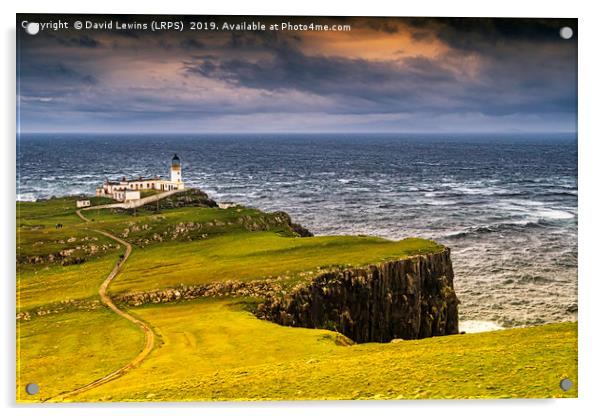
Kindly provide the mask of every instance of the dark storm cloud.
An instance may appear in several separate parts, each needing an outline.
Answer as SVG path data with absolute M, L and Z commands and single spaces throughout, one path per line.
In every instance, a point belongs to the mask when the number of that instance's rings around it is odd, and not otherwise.
M 150 121 L 177 121 L 176 126 L 188 126 L 200 120 L 208 125 L 221 118 L 262 116 L 262 125 L 271 128 L 266 120 L 283 118 L 278 114 L 298 115 L 310 125 L 332 117 L 328 129 L 347 129 L 351 122 L 367 130 L 404 128 L 415 120 L 418 129 L 428 130 L 434 125 L 429 121 L 438 117 L 456 118 L 455 128 L 488 128 L 483 123 L 503 124 L 512 119 L 512 129 L 555 129 L 564 122 L 567 131 L 575 127 L 577 96 L 576 39 L 566 41 L 559 38 L 558 29 L 569 25 L 577 32 L 577 20 L 565 19 L 332 18 L 321 18 L 323 22 L 353 25 L 351 34 L 287 32 L 249 32 L 155 33 L 130 30 L 90 33 L 71 31 L 21 39 L 19 76 L 23 119 L 50 125 L 61 117 L 77 120 L 84 129 L 86 121 L 95 126 L 147 126 Z M 328 49 L 340 41 L 349 43 L 348 49 Z M 372 45 L 383 54 L 364 54 Z M 145 17 L 131 16 L 119 20 L 140 21 Z M 421 48 L 435 50 L 423 54 Z M 396 43 L 405 36 L 406 43 Z
M 308 56 L 288 46 L 274 48 L 272 59 L 267 61 L 251 62 L 239 59 L 218 59 L 210 55 L 198 57 L 198 62 L 188 61 L 183 64 L 188 72 L 214 78 L 244 87 L 269 90 L 298 90 L 320 95 L 333 95 L 352 96 L 379 101 L 383 98 L 392 97 L 402 98 L 398 94 L 415 95 L 415 89 L 430 83 L 450 83 L 455 81 L 454 76 L 448 71 L 440 67 L 434 62 L 420 58 L 406 59 L 403 72 L 390 63 L 374 62 L 362 59 L 349 59 L 337 57 L 329 58 L 317 56 Z
M 399 24 L 393 19 L 382 18 L 380 19 L 367 19 L 363 22 L 363 26 L 378 31 L 386 33 L 391 34 L 399 32 Z
M 294 90 L 320 95 L 337 96 L 349 105 L 346 111 L 354 113 L 365 111 L 386 113 L 417 110 L 440 111 L 475 111 L 490 115 L 504 115 L 518 112 L 531 113 L 543 112 L 572 111 L 576 104 L 573 81 L 573 56 L 540 56 L 530 48 L 526 53 L 514 50 L 504 57 L 501 53 L 490 62 L 477 80 L 460 79 L 452 66 L 442 61 L 418 57 L 409 57 L 400 62 L 304 55 L 294 44 L 267 42 L 262 45 L 271 55 L 270 59 L 253 61 L 236 58 L 220 58 L 213 56 L 200 56 L 184 62 L 185 69 L 190 73 L 224 81 L 237 86 L 273 91 Z M 545 61 L 549 58 L 562 60 L 552 65 Z M 354 108 L 358 101 L 362 101 L 365 108 Z M 437 100 L 438 95 L 446 99 Z M 257 40 L 248 43 L 257 44 Z
M 499 57 L 500 50 L 510 47 L 519 49 L 525 45 L 529 45 L 532 53 L 540 53 L 536 48 L 540 46 L 554 44 L 559 51 L 569 51 L 571 56 L 564 56 L 568 58 L 576 59 L 576 48 L 578 23 L 577 19 L 534 19 L 520 18 L 514 19 L 490 18 L 412 18 L 407 21 L 413 29 L 412 37 L 417 40 L 421 40 L 431 37 L 435 38 L 457 51 L 464 52 L 475 52 L 485 56 Z M 566 40 L 560 38 L 559 29 L 567 25 L 573 29 L 574 35 L 572 39 Z M 518 56 L 500 58 L 517 60 Z
M 196 39 L 192 38 L 188 38 L 181 41 L 180 44 L 181 47 L 186 50 L 201 50 L 205 48 L 205 45 L 200 41 Z
M 432 34 L 425 32 L 417 32 L 415 31 L 411 33 L 411 35 L 412 39 L 416 41 L 422 41 L 428 39 L 432 36 Z
M 87 85 L 98 85 L 98 79 L 91 74 L 79 72 L 66 64 L 62 62 L 47 62 L 43 63 L 34 63 L 30 65 L 26 64 L 20 67 L 20 76 L 25 86 L 29 86 L 28 81 L 33 80 L 31 87 L 37 88 L 41 85 L 45 84 L 49 87 L 56 87 L 57 90 L 70 86 L 77 87 L 82 84 Z
M 260 50 L 268 48 L 277 48 L 287 42 L 287 38 L 275 32 L 269 32 L 232 32 L 228 34 L 228 41 L 224 44 L 224 48 L 252 50 Z M 288 39 L 300 43 L 301 39 L 298 35 L 288 36 Z
M 141 36 L 137 31 L 133 30 L 125 29 L 123 29 L 116 32 L 115 31 L 116 36 L 127 38 L 139 39 Z
M 66 46 L 88 48 L 95 48 L 101 45 L 97 40 L 87 35 L 83 35 L 76 37 L 63 37 L 57 36 L 56 38 L 58 42 L 62 45 Z

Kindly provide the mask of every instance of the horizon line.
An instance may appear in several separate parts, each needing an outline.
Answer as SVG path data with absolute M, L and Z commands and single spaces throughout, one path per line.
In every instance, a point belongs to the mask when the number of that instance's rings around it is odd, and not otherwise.
M 389 134 L 393 135 L 398 134 L 435 135 L 458 134 L 500 134 L 504 135 L 517 134 L 578 134 L 578 130 L 566 131 L 558 131 L 543 130 L 539 131 L 335 131 L 309 131 L 305 132 L 293 131 L 259 131 L 255 132 L 243 131 L 202 131 L 204 132 L 192 131 L 161 132 L 153 131 L 143 132 L 119 131 L 23 131 L 17 132 L 17 136 L 24 134 L 53 134 L 76 135 L 100 135 L 104 134 L 111 135 L 166 135 L 170 134 L 175 135 L 228 135 L 232 134 L 249 136 L 261 134 L 270 135 L 324 135 L 347 134 L 351 135 L 370 134 Z

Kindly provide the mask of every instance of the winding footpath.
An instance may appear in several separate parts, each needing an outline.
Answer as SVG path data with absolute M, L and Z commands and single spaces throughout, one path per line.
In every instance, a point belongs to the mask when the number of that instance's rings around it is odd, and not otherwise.
M 143 332 L 145 336 L 145 342 L 144 347 L 138 355 L 131 361 L 122 367 L 90 383 L 78 388 L 47 399 L 47 401 L 59 402 L 64 400 L 69 397 L 76 395 L 94 388 L 113 380 L 121 376 L 141 363 L 150 353 L 154 347 L 155 335 L 150 326 L 143 321 L 118 308 L 107 293 L 108 286 L 117 275 L 133 250 L 131 244 L 108 232 L 91 228 L 87 229 L 103 235 L 126 247 L 126 250 L 123 256 L 115 265 L 110 273 L 100 286 L 98 293 L 102 302 L 114 312 L 124 318 L 138 326 Z M 81 209 L 75 212 L 86 223 L 91 222 L 81 213 Z

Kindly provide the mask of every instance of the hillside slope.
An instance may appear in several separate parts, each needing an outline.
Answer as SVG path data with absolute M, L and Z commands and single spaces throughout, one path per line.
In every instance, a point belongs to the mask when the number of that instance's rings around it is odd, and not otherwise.
M 114 265 L 122 259 L 125 247 L 93 230 L 103 230 L 132 244 L 133 252 L 109 287 L 109 294 L 133 315 L 150 324 L 157 338 L 154 349 L 143 363 L 118 379 L 66 400 L 204 400 L 445 397 L 542 397 L 548 395 L 575 396 L 576 388 L 565 393 L 558 389 L 558 377 L 567 376 L 576 381 L 576 324 L 564 324 L 486 334 L 463 335 L 387 344 L 354 344 L 348 338 L 325 329 L 289 328 L 259 319 L 250 312 L 278 322 L 277 315 L 266 314 L 266 302 L 291 299 L 321 277 L 393 262 L 424 258 L 445 252 L 445 248 L 433 242 L 416 238 L 397 241 L 358 236 L 316 237 L 292 221 L 286 213 L 266 213 L 247 207 L 218 208 L 202 193 L 192 191 L 143 209 L 84 211 L 90 222 L 84 223 L 75 214 L 75 198 L 60 198 L 33 203 L 17 203 L 17 401 L 43 401 L 91 382 L 132 360 L 143 346 L 144 337 L 132 324 L 119 318 L 98 301 L 98 288 Z M 427 263 L 421 285 L 445 277 L 438 290 L 450 297 L 453 293 L 451 263 L 440 271 Z M 437 296 L 428 295 L 421 314 L 443 317 Z M 23 394 L 25 383 L 37 382 L 41 389 L 37 396 Z M 344 330 L 326 321 L 318 327 Z M 497 362 L 501 353 L 508 357 L 504 365 Z M 94 205 L 108 201 L 93 197 Z M 333 308 L 322 301 L 324 310 Z M 197 293 L 188 298 L 181 293 Z M 460 382 L 465 390 L 455 388 Z

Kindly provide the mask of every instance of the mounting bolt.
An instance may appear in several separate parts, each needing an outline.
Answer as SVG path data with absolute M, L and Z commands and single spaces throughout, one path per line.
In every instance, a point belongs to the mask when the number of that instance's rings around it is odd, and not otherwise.
M 573 386 L 573 383 L 570 379 L 566 378 L 565 378 L 560 381 L 560 388 L 565 391 L 566 391 L 570 390 Z
M 39 388 L 38 384 L 34 383 L 30 383 L 25 386 L 26 393 L 30 395 L 34 395 L 38 393 L 40 389 Z

